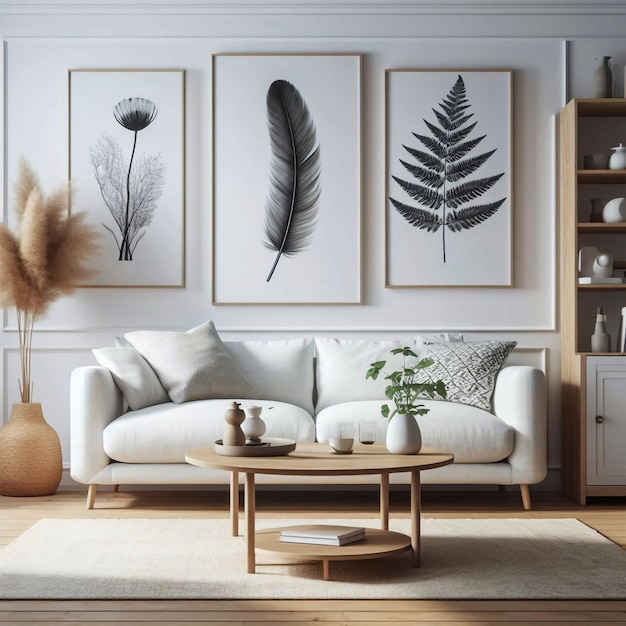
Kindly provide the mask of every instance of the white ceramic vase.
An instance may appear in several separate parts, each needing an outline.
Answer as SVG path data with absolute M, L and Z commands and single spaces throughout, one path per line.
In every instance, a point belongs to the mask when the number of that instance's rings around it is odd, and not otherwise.
M 407 414 L 396 414 L 389 422 L 386 434 L 386 446 L 388 451 L 393 454 L 415 454 L 419 452 L 422 446 L 422 440 L 420 428 L 414 416 Z
M 621 170 L 626 169 L 626 147 L 620 142 L 619 146 L 613 147 L 612 150 L 614 151 L 611 155 L 609 159 L 609 170 Z
M 263 434 L 266 432 L 266 423 L 261 419 L 262 406 L 253 406 L 245 407 L 246 418 L 242 425 L 242 429 L 246 437 L 247 442 L 254 443 L 259 443 Z
M 603 221 L 606 223 L 617 223 L 626 221 L 626 198 L 622 197 L 618 197 L 612 199 L 607 202 L 603 209 Z

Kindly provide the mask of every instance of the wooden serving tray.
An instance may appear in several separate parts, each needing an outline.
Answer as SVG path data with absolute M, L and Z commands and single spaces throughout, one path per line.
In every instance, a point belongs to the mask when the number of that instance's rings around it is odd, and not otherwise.
M 220 455 L 229 456 L 251 457 L 270 456 L 279 456 L 286 455 L 296 449 L 296 442 L 290 439 L 276 438 L 263 438 L 261 445 L 229 446 L 224 446 L 221 439 L 215 441 L 215 452 Z

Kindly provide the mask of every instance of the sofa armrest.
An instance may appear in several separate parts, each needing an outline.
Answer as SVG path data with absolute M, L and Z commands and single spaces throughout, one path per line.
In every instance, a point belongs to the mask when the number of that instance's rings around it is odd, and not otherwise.
M 547 400 L 545 375 L 541 370 L 527 366 L 510 366 L 502 369 L 497 378 L 494 394 L 494 413 L 501 419 L 515 429 L 515 447 L 508 460 L 512 467 L 513 484 L 534 484 L 542 481 L 547 473 Z
M 81 483 L 90 483 L 93 476 L 108 465 L 110 461 L 103 448 L 103 432 L 106 426 L 124 412 L 123 395 L 115 383 L 109 370 L 100 366 L 86 366 L 73 369 L 70 382 L 70 401 L 71 475 L 73 479 Z

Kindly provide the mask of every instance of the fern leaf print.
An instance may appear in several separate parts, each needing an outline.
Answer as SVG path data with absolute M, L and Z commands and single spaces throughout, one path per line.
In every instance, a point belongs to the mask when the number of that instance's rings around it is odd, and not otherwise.
M 443 263 L 446 263 L 446 232 L 459 233 L 478 226 L 495 214 L 507 198 L 486 202 L 479 200 L 487 191 L 497 186 L 504 173 L 485 176 L 480 175 L 479 169 L 496 153 L 496 149 L 479 152 L 478 148 L 487 136 L 476 132 L 480 120 L 475 120 L 462 76 L 458 75 L 454 85 L 433 111 L 434 120 L 422 119 L 426 129 L 421 133 L 411 133 L 418 145 L 402 145 L 408 155 L 398 159 L 409 176 L 391 176 L 404 195 L 389 198 L 390 203 L 411 226 L 433 233 L 441 230 Z

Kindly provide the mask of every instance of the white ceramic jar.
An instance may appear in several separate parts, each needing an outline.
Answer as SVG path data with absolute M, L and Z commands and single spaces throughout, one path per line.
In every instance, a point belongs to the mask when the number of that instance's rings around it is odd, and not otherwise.
M 609 159 L 609 170 L 619 170 L 626 169 L 626 147 L 620 142 L 619 146 L 611 148 L 614 152 L 612 153 Z
M 603 221 L 606 223 L 614 223 L 626 221 L 626 198 L 622 197 L 618 197 L 610 200 L 605 205 L 602 213 Z

